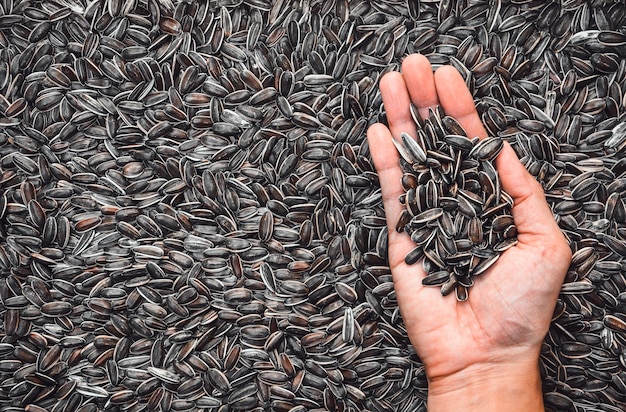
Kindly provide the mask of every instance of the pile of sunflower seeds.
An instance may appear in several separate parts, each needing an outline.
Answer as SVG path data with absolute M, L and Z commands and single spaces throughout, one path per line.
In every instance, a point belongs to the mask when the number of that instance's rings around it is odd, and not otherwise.
M 405 207 L 401 214 L 396 228 L 398 232 L 406 231 L 417 246 L 405 256 L 405 262 L 410 265 L 422 260 L 424 270 L 427 274 L 422 283 L 427 286 L 440 286 L 444 296 L 454 291 L 458 301 L 465 301 L 468 297 L 468 290 L 473 284 L 473 278 L 483 273 L 496 262 L 500 254 L 517 243 L 517 233 L 511 213 L 513 199 L 501 189 L 499 176 L 492 162 L 503 148 L 503 141 L 501 137 L 476 138 L 470 139 L 455 119 L 441 114 L 441 108 L 436 108 L 423 123 L 417 119 L 417 138 L 401 133 L 399 142 L 393 141 L 400 154 L 400 166 L 404 173 L 401 181 L 404 191 L 399 200 Z
M 382 74 L 399 69 L 402 57 L 419 51 L 435 66 L 453 64 L 467 81 L 489 135 L 509 142 L 530 172 L 541 182 L 557 222 L 569 240 L 574 256 L 540 357 L 547 410 L 618 411 L 626 409 L 626 207 L 626 131 L 623 108 L 626 85 L 626 5 L 606 0 L 548 2 L 535 0 L 379 0 L 219 0 L 0 0 L 0 411 L 161 411 L 424 411 L 428 385 L 423 366 L 409 343 L 398 309 L 387 259 L 387 235 L 379 185 L 364 132 L 371 123 L 386 120 L 377 84 Z

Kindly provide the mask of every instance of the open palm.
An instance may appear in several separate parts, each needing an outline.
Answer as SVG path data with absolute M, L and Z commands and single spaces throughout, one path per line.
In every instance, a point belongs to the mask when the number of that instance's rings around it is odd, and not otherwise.
M 403 206 L 397 201 L 402 189 L 398 154 L 391 140 L 403 131 L 415 136 L 416 128 L 410 113 L 410 102 L 417 107 L 422 117 L 427 117 L 429 107 L 440 105 L 446 114 L 455 118 L 470 136 L 484 138 L 487 134 L 479 119 L 471 95 L 459 73 L 450 66 L 441 67 L 434 74 L 427 59 L 420 55 L 411 55 L 404 60 L 401 73 L 389 73 L 381 79 L 380 86 L 389 125 L 375 124 L 368 131 L 368 139 L 374 163 L 379 175 L 389 233 L 389 260 L 401 313 L 412 343 L 424 364 L 431 383 L 479 365 L 503 363 L 516 359 L 537 359 L 542 341 L 548 329 L 557 297 L 571 258 L 571 252 L 552 215 L 540 186 L 520 163 L 512 148 L 507 143 L 495 162 L 502 186 L 514 199 L 513 215 L 518 233 L 518 244 L 504 252 L 496 263 L 476 279 L 466 302 L 457 302 L 453 296 L 442 297 L 439 288 L 424 287 L 421 282 L 425 274 L 420 264 L 406 265 L 404 257 L 415 245 L 407 234 L 394 231 Z

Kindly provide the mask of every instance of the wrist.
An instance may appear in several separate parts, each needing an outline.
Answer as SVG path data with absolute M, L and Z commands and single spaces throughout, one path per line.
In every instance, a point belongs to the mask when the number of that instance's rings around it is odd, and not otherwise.
M 428 410 L 432 412 L 453 411 L 463 410 L 468 411 L 543 411 L 543 398 L 538 363 L 538 359 L 536 357 L 529 359 L 521 359 L 472 365 L 449 376 L 429 379 Z

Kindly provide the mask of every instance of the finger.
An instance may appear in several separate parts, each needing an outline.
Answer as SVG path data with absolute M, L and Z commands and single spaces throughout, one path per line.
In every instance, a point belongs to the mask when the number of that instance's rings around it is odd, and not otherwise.
M 505 252 L 491 269 L 489 276 L 477 278 L 477 282 L 485 282 L 500 291 L 499 296 L 507 298 L 507 302 L 498 302 L 491 299 L 496 296 L 487 292 L 483 300 L 483 290 L 489 291 L 490 287 L 477 289 L 476 293 L 482 296 L 475 301 L 483 303 L 492 311 L 494 307 L 502 307 L 513 302 L 509 297 L 517 297 L 524 300 L 528 307 L 539 308 L 554 304 L 571 260 L 571 251 L 565 238 L 559 228 L 546 201 L 542 187 L 528 172 L 519 160 L 511 146 L 505 142 L 503 149 L 495 160 L 496 167 L 500 178 L 502 189 L 512 196 L 514 203 L 512 213 L 517 230 L 518 244 Z M 536 312 L 530 319 L 541 319 L 546 313 L 545 308 Z M 511 276 L 511 272 L 505 268 L 515 268 L 514 273 L 524 276 Z
M 421 117 L 425 120 L 428 116 L 428 109 L 437 106 L 439 103 L 431 64 L 425 56 L 420 54 L 412 54 L 405 58 L 402 64 L 402 74 L 412 102 L 416 106 Z
M 456 119 L 465 130 L 469 138 L 478 137 L 482 138 L 488 135 L 482 124 L 476 110 L 473 98 L 466 85 L 464 80 L 456 69 L 450 66 L 442 66 L 434 73 L 435 84 L 441 105 L 446 114 Z
M 399 165 L 399 155 L 391 140 L 392 136 L 387 128 L 381 124 L 374 124 L 367 130 L 367 136 L 372 158 L 378 174 L 389 234 L 388 239 L 389 262 L 392 268 L 404 263 L 404 257 L 415 245 L 406 232 L 399 233 L 395 230 L 397 222 L 404 207 L 399 201 L 399 197 L 404 191 L 401 184 L 402 172 Z
M 542 187 L 528 172 L 519 160 L 511 146 L 506 141 L 503 148 L 495 161 L 502 187 L 514 200 L 513 215 L 518 234 L 518 241 L 525 243 L 532 243 L 532 237 L 543 237 L 562 236 L 560 230 L 546 201 Z
M 390 72 L 383 76 L 380 82 L 380 88 L 388 124 L 392 135 L 398 138 L 401 132 L 405 132 L 412 136 L 416 136 L 416 128 L 410 112 L 410 99 L 405 82 L 401 74 L 397 72 Z

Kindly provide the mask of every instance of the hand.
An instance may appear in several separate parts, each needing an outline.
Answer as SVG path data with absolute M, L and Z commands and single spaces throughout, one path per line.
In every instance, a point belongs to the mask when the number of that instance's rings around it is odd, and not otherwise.
M 410 102 L 414 104 L 423 118 L 428 117 L 428 108 L 438 105 L 461 124 L 469 136 L 484 138 L 487 134 L 477 114 L 471 95 L 459 73 L 452 66 L 443 66 L 434 73 L 428 60 L 423 55 L 410 55 L 402 63 L 402 73 L 390 72 L 381 79 L 380 86 L 389 126 L 374 123 L 367 132 L 369 145 L 379 177 L 389 233 L 389 260 L 401 313 L 411 341 L 424 364 L 429 381 L 429 411 L 457 408 L 461 404 L 469 408 L 475 401 L 477 410 L 543 410 L 538 363 L 540 348 L 548 329 L 559 292 L 571 259 L 571 252 L 565 239 L 554 220 L 540 184 L 527 172 L 507 143 L 495 162 L 503 188 L 515 201 L 512 212 L 518 233 L 518 244 L 505 251 L 491 268 L 476 278 L 467 301 L 458 303 L 453 296 L 442 297 L 440 288 L 424 287 L 421 282 L 425 274 L 420 263 L 408 266 L 403 258 L 415 245 L 407 234 L 394 231 L 403 206 L 398 199 L 402 189 L 398 154 L 391 140 L 404 131 L 415 137 L 416 127 L 410 114 Z M 514 391 L 522 391 L 517 400 Z M 500 401 L 511 402 L 507 408 Z

